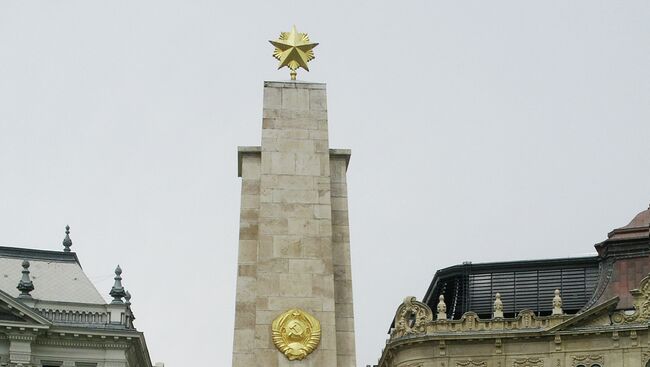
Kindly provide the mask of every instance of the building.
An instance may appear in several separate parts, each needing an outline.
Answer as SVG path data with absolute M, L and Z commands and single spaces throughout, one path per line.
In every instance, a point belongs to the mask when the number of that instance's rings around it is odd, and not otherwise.
M 131 309 L 130 294 L 122 285 L 121 269 L 118 265 L 115 271 L 114 286 L 110 290 L 111 302 L 107 303 L 86 275 L 76 254 L 70 250 L 72 242 L 69 236 L 69 227 L 66 227 L 66 235 L 63 244 L 63 251 L 54 251 L 8 247 L 0 247 L 0 366 L 27 367 L 152 367 L 143 332 L 138 331 L 132 323 L 135 318 Z
M 595 245 L 598 255 L 591 257 L 477 264 L 466 263 L 440 270 L 436 273 L 422 301 L 408 296 L 398 308 L 389 332 L 390 336 L 379 360 L 378 367 L 650 367 L 650 208 L 635 216 L 630 223 L 609 233 L 607 240 Z

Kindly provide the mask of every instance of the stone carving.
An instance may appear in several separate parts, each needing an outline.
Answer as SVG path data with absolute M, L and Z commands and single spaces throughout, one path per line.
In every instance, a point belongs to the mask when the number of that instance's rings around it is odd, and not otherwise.
M 391 338 L 396 338 L 412 334 L 422 334 L 426 332 L 426 324 L 432 321 L 433 317 L 431 309 L 424 303 L 417 301 L 415 297 L 410 296 L 405 298 L 404 302 L 400 306 L 397 311 L 395 318 L 395 327 L 391 336 Z
M 487 367 L 487 362 L 485 361 L 477 361 L 469 359 L 470 360 L 458 361 L 456 362 L 456 366 L 459 367 Z
M 517 359 L 513 362 L 513 366 L 516 367 L 543 367 L 544 364 L 542 359 L 540 358 L 526 358 L 524 359 Z
M 634 306 L 635 310 L 633 314 L 629 315 L 622 312 L 617 312 L 612 315 L 612 321 L 615 323 L 647 323 L 650 319 L 650 273 L 640 281 L 639 288 L 631 290 L 630 292 L 634 298 Z
M 275 345 L 289 360 L 301 360 L 314 351 L 320 342 L 321 332 L 320 322 L 310 314 L 300 309 L 295 308 L 287 311 L 276 318 L 272 324 L 272 338 Z
M 535 326 L 533 322 L 535 315 L 533 311 L 528 309 L 524 309 L 526 310 L 523 310 L 518 314 L 517 319 L 519 320 L 519 324 L 520 328 L 530 328 Z
M 572 357 L 572 367 L 576 367 L 581 365 L 588 366 L 592 366 L 593 364 L 597 364 L 602 366 L 604 363 L 604 359 L 603 355 L 577 355 Z
M 496 293 L 495 298 L 493 309 L 493 318 L 502 318 L 504 317 L 503 310 L 503 304 L 501 300 L 501 296 L 500 293 Z
M 440 295 L 439 298 L 439 302 L 437 306 L 437 320 L 446 320 L 447 318 L 446 312 L 447 310 L 446 305 L 444 301 L 444 295 Z
M 561 290 L 557 289 L 554 291 L 553 306 L 552 315 L 561 315 L 563 314 L 562 305 L 562 300 L 560 296 L 560 291 Z

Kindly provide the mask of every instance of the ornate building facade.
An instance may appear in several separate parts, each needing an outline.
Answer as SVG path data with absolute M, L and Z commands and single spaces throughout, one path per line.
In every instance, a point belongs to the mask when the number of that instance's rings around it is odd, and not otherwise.
M 76 253 L 69 250 L 72 244 L 67 227 L 63 251 L 53 251 L 8 247 L 0 247 L 0 366 L 19 367 L 152 367 L 144 335 L 133 326 L 134 315 L 131 309 L 131 295 L 122 285 L 121 269 L 118 265 L 115 271 L 114 284 L 109 293 L 113 300 L 107 304 L 84 272 Z
M 438 271 L 421 302 L 408 296 L 398 308 L 391 327 L 389 338 L 378 363 L 380 367 L 650 367 L 650 208 L 635 216 L 630 223 L 609 233 L 607 240 L 595 245 L 598 255 L 593 257 L 479 264 L 466 263 Z

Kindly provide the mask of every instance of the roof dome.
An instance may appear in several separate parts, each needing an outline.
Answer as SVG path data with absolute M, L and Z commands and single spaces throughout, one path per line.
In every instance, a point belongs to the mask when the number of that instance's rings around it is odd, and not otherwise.
M 620 240 L 636 238 L 642 238 L 650 236 L 650 206 L 648 209 L 641 212 L 636 215 L 628 225 L 615 229 L 608 234 L 608 240 Z

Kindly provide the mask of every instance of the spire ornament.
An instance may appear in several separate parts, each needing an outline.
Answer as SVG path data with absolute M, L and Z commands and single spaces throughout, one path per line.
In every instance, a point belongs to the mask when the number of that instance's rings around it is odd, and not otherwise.
M 71 251 L 70 247 L 72 246 L 72 242 L 70 236 L 69 237 L 70 230 L 70 226 L 68 225 L 66 225 L 66 232 L 65 230 L 66 235 L 62 243 L 64 247 L 64 252 L 69 252 Z
M 124 297 L 126 302 L 125 302 L 127 306 L 130 305 L 131 305 L 131 303 L 130 301 L 132 297 L 129 291 L 127 290 L 125 291 L 125 295 Z
M 31 299 L 32 297 L 29 293 L 34 290 L 34 286 L 31 280 L 29 275 L 30 273 L 29 269 L 30 265 L 29 261 L 25 260 L 22 263 L 23 270 L 22 271 L 22 277 L 17 287 L 17 289 L 22 293 L 17 297 L 20 298 L 27 299 Z
M 269 41 L 275 48 L 273 55 L 280 63 L 278 69 L 286 66 L 291 70 L 290 75 L 292 80 L 296 80 L 297 69 L 301 67 L 305 70 L 309 72 L 308 62 L 315 58 L 313 50 L 319 43 L 310 43 L 307 33 L 298 33 L 294 24 L 290 32 L 281 32 L 278 40 L 274 41 Z
M 122 278 L 121 276 L 122 270 L 119 265 L 115 270 L 114 284 L 110 291 L 109 295 L 113 297 L 111 304 L 122 304 L 125 302 L 121 299 L 126 296 L 125 290 L 121 283 Z

